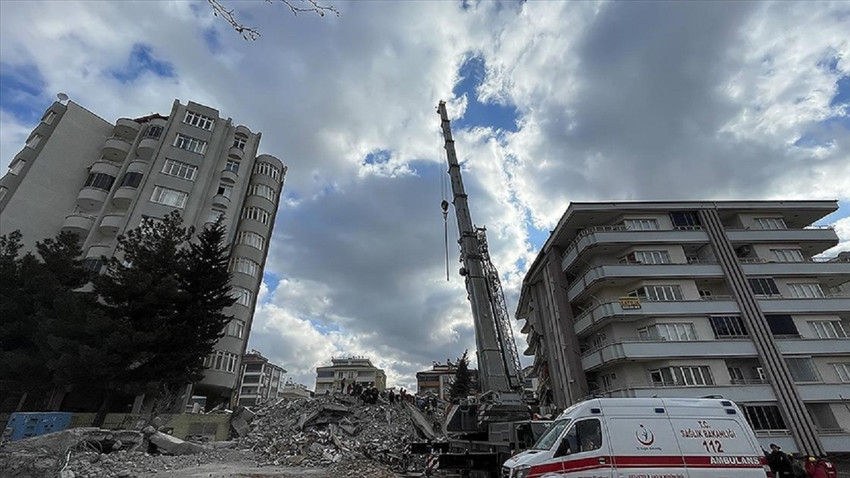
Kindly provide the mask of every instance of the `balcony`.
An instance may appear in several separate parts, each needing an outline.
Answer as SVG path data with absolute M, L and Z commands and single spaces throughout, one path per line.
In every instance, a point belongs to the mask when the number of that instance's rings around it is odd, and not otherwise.
M 124 214 L 107 214 L 102 218 L 99 228 L 100 232 L 106 235 L 116 235 L 120 231 L 124 224 L 125 216 Z
M 656 339 L 629 338 L 621 339 L 584 354 L 582 358 L 582 366 L 585 371 L 590 371 L 613 362 L 626 360 L 631 361 L 697 357 L 702 358 L 746 358 L 758 356 L 754 344 L 748 340 L 673 341 L 663 341 Z
M 615 318 L 627 321 L 641 319 L 647 317 L 695 315 L 700 316 L 713 315 L 732 315 L 740 313 L 736 302 L 733 297 L 723 296 L 714 296 L 709 300 L 659 301 L 648 301 L 635 298 L 624 298 L 616 302 L 608 302 L 600 304 L 576 316 L 574 320 L 576 333 L 582 335 L 605 322 Z
M 87 237 L 93 226 L 97 217 L 80 212 L 76 212 L 66 216 L 62 226 L 61 227 L 61 231 L 77 234 L 81 242 Z
M 125 138 L 118 136 L 112 136 L 106 140 L 102 151 L 103 157 L 111 161 L 121 162 L 125 159 L 131 147 L 130 142 Z
M 850 280 L 850 262 L 827 262 L 823 260 L 811 260 L 799 262 L 771 262 L 761 259 L 751 259 L 741 264 L 746 275 L 752 275 L 776 277 L 789 277 L 809 276 L 816 277 L 828 287 L 833 287 Z
M 755 384 L 746 386 L 734 385 L 681 386 L 659 386 L 643 383 L 634 383 L 620 387 L 616 386 L 610 390 L 597 392 L 607 397 L 672 398 L 701 398 L 707 396 L 718 396 L 739 402 L 775 402 L 776 398 L 769 384 Z
M 139 143 L 136 149 L 137 155 L 141 158 L 146 160 L 150 160 L 155 152 L 159 145 L 159 138 L 155 137 L 144 137 Z
M 229 206 L 231 201 L 230 198 L 221 194 L 217 194 L 213 197 L 212 204 L 215 206 L 226 208 Z
M 726 233 L 730 241 L 735 245 L 759 243 L 799 243 L 806 256 L 812 256 L 838 244 L 838 237 L 833 229 L 828 227 L 814 228 L 765 230 L 757 229 L 727 229 Z
M 776 342 L 780 352 L 784 355 L 828 355 L 846 354 L 850 349 L 850 338 L 818 339 L 804 339 L 797 337 L 781 337 L 776 337 Z
M 791 298 L 779 296 L 757 296 L 761 308 L 765 314 L 836 314 L 843 313 L 850 310 L 850 294 L 833 294 L 818 298 Z
M 221 172 L 221 181 L 226 182 L 231 184 L 236 182 L 238 178 L 238 174 L 230 169 L 226 169 Z
M 723 278 L 723 272 L 720 265 L 716 264 L 663 264 L 619 263 L 610 265 L 601 265 L 587 270 L 578 280 L 573 282 L 568 291 L 568 300 L 574 301 L 581 296 L 583 292 L 590 292 L 590 288 L 598 282 L 603 281 L 630 281 L 638 279 L 655 279 L 690 278 L 694 279 L 709 278 Z
M 810 383 L 796 383 L 796 386 L 802 400 L 806 401 L 823 402 L 845 402 L 848 398 L 848 385 L 845 383 Z
M 127 186 L 118 188 L 113 196 L 112 200 L 112 204 L 116 207 L 120 209 L 127 209 L 130 205 L 136 196 L 138 192 L 138 188 L 128 187 Z
M 131 142 L 134 140 L 141 128 L 142 125 L 133 120 L 128 118 L 120 118 L 116 121 L 116 125 L 113 130 L 113 134 L 126 139 Z
M 650 230 L 630 230 L 622 226 L 596 226 L 582 231 L 568 247 L 562 258 L 562 270 L 566 271 L 573 266 L 577 258 L 587 250 L 593 247 L 607 245 L 679 244 L 697 244 L 708 243 L 708 237 L 706 232 L 700 229 Z
M 76 203 L 79 209 L 88 212 L 100 210 L 104 203 L 108 194 L 108 191 L 99 188 L 89 187 L 84 187 L 78 195 L 77 201 Z
M 244 156 L 244 150 L 234 146 L 231 146 L 228 151 L 228 157 L 232 159 L 238 160 L 242 160 Z

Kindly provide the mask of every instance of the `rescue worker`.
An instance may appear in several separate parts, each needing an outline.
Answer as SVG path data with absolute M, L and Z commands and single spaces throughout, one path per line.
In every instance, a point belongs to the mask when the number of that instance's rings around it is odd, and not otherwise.
M 791 463 L 785 453 L 781 451 L 781 447 L 774 443 L 769 445 L 771 450 L 767 458 L 769 466 L 777 478 L 793 478 Z

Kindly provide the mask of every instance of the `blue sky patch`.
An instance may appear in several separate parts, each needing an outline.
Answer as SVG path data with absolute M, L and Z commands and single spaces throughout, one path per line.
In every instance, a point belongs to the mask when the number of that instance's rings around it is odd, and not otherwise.
M 207 47 L 212 53 L 216 53 L 220 51 L 222 47 L 218 32 L 215 28 L 211 27 L 204 30 L 202 34 L 203 39 Z
M 468 103 L 466 111 L 463 117 L 456 120 L 453 124 L 457 123 L 458 128 L 466 129 L 480 126 L 515 132 L 518 130 L 517 125 L 518 113 L 514 106 L 506 106 L 493 103 L 479 103 L 476 90 L 484 81 L 486 74 L 486 62 L 481 56 L 470 56 L 461 66 L 459 70 L 460 81 L 456 84 L 453 93 L 457 98 L 467 94 Z
M 850 104 L 850 76 L 842 76 L 836 83 L 837 87 L 837 91 L 835 95 L 830 102 L 830 107 Z
M 383 164 L 389 162 L 391 155 L 391 151 L 378 149 L 371 152 L 366 155 L 363 162 L 368 165 L 377 164 Z
M 38 122 L 46 106 L 40 97 L 44 95 L 46 83 L 41 73 L 36 65 L 32 64 L 13 66 L 6 63 L 0 63 L 0 109 L 12 114 L 15 118 L 28 123 L 34 123 Z
M 134 81 L 145 73 L 150 72 L 160 77 L 171 78 L 175 76 L 174 66 L 169 62 L 157 59 L 153 56 L 151 46 L 138 43 L 133 46 L 126 65 L 122 70 L 114 70 L 110 73 L 113 77 L 126 84 Z
M 266 269 L 263 275 L 263 281 L 268 287 L 270 293 L 275 291 L 280 281 L 281 280 L 279 276 L 271 272 Z

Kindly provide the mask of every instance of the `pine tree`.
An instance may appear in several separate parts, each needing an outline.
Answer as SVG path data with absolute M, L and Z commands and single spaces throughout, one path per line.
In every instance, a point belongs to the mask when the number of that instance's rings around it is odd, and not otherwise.
M 465 350 L 462 356 L 457 360 L 456 367 L 455 379 L 450 391 L 451 398 L 466 398 L 473 389 L 472 376 L 469 370 L 468 350 Z

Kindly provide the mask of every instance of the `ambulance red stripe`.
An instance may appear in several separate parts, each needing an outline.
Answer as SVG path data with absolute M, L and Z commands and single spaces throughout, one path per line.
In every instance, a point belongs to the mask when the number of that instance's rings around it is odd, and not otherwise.
M 532 478 L 541 476 L 547 473 L 561 473 L 611 468 L 615 464 L 622 468 L 758 468 L 762 468 L 764 463 L 764 457 L 754 456 L 674 456 L 599 456 L 538 465 L 531 468 L 527 477 Z M 599 462 L 600 457 L 605 459 L 604 463 Z

